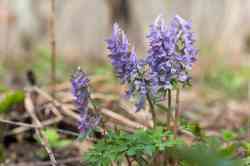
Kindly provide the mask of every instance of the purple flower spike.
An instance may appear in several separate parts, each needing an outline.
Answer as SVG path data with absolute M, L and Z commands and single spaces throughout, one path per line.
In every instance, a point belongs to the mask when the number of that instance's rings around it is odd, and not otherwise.
M 75 98 L 76 105 L 78 109 L 80 112 L 80 117 L 81 117 L 78 128 L 79 128 L 80 132 L 80 133 L 87 134 L 94 128 L 98 125 L 100 121 L 100 117 L 98 117 L 94 116 L 89 113 L 88 108 L 89 98 L 90 96 L 88 88 L 89 84 L 89 79 L 88 79 L 86 74 L 82 71 L 80 66 L 72 76 L 71 80 L 72 88 L 72 92 Z
M 113 54 L 126 53 L 128 52 L 128 48 L 129 44 L 128 40 L 123 30 L 119 28 L 119 26 L 116 22 L 113 26 L 112 38 L 111 36 L 111 38 L 107 40 L 108 48 L 111 52 Z
M 100 122 L 100 116 L 94 116 L 89 114 L 88 110 L 85 110 L 87 111 L 81 113 L 80 116 L 81 120 L 80 118 L 78 129 L 80 130 L 80 133 L 87 134 L 93 129 L 97 127 Z
M 119 28 L 118 24 L 115 23 L 113 26 L 113 30 L 112 35 L 106 42 L 107 42 L 107 48 L 108 48 L 110 52 L 109 57 L 113 66 L 113 68 L 117 76 L 121 81 L 121 83 L 126 84 L 128 85 L 129 89 L 126 95 L 127 97 L 136 96 L 139 98 L 136 104 L 136 111 L 138 111 L 144 108 L 145 102 L 146 90 L 146 86 L 145 81 L 141 76 L 139 73 L 140 69 L 144 67 L 143 63 L 138 61 L 136 55 L 135 49 L 133 46 L 130 52 L 128 48 L 129 47 L 129 43 L 127 38 L 123 30 Z
M 86 75 L 81 69 L 80 66 L 72 76 L 71 80 L 72 88 L 72 92 L 75 98 L 76 104 L 78 108 L 79 109 L 84 111 L 87 108 L 89 99 L 89 93 L 88 88 L 89 80 Z
M 193 63 L 197 60 L 197 50 L 194 46 L 195 39 L 193 34 L 191 31 L 191 22 L 185 20 L 179 16 L 175 16 L 168 26 L 166 25 L 162 17 L 158 16 L 154 24 L 150 26 L 149 33 L 147 37 L 149 41 L 150 49 L 149 48 L 147 59 L 146 58 L 147 63 L 150 67 L 150 72 L 149 77 L 151 81 L 151 86 L 154 94 L 157 94 L 157 91 L 163 89 L 172 89 L 171 81 L 175 80 L 181 83 L 184 83 L 188 81 L 190 77 L 188 74 L 188 70 L 192 68 Z
M 136 56 L 134 49 L 132 49 L 132 52 L 129 52 L 128 46 L 129 48 L 129 43 L 127 38 L 123 30 L 119 28 L 118 24 L 115 23 L 113 26 L 113 30 L 112 35 L 107 41 L 106 39 L 107 44 L 107 48 L 111 51 L 110 52 L 109 56 L 114 69 L 117 76 L 121 81 L 123 83 L 128 83 L 132 74 L 135 70 L 137 65 L 137 61 Z
M 149 50 L 146 59 L 138 60 L 133 46 L 131 52 L 129 49 L 129 43 L 127 37 L 122 29 L 115 23 L 113 27 L 112 35 L 107 41 L 107 47 L 110 52 L 109 57 L 113 66 L 114 71 L 123 84 L 127 84 L 128 88 L 127 96 L 131 96 L 136 97 L 137 101 L 136 103 L 137 111 L 143 108 L 145 104 L 146 95 L 152 96 L 156 99 L 162 95 L 165 90 L 173 88 L 173 84 L 177 83 L 180 84 L 187 84 L 190 79 L 188 72 L 192 67 L 197 58 L 197 50 L 194 45 L 195 41 L 193 32 L 191 31 L 192 27 L 191 22 L 185 20 L 179 16 L 175 16 L 170 22 L 169 24 L 165 24 L 164 18 L 160 15 L 150 27 L 147 37 L 149 42 Z

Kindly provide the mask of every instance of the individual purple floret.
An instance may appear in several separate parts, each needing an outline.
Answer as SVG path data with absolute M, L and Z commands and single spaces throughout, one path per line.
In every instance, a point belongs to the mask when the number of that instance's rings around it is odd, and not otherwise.
M 193 34 L 191 31 L 191 23 L 183 19 L 179 16 L 175 16 L 168 26 L 166 25 L 162 17 L 158 16 L 154 24 L 150 26 L 150 30 L 147 37 L 149 41 L 150 47 L 147 58 L 146 60 L 150 67 L 150 71 L 149 78 L 151 82 L 152 91 L 156 94 L 160 89 L 164 89 L 164 90 L 172 88 L 172 81 L 177 81 L 181 83 L 186 83 L 189 79 L 188 70 L 190 70 L 197 57 L 197 50 L 194 46 L 194 42 L 195 42 Z
M 88 134 L 91 129 L 96 128 L 100 121 L 100 117 L 96 117 L 96 116 L 90 114 L 88 110 L 88 105 L 90 96 L 88 88 L 89 84 L 89 80 L 86 75 L 79 67 L 76 72 L 73 75 L 71 79 L 72 87 L 72 92 L 75 98 L 75 100 L 77 107 L 80 112 L 80 118 L 78 129 L 79 127 L 80 133 Z

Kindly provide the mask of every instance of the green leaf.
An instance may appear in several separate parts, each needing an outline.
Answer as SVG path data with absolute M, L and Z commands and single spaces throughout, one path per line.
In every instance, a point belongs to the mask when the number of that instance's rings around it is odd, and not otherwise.
M 226 157 L 220 153 L 218 149 L 220 147 L 215 148 L 205 143 L 196 143 L 189 147 L 190 146 L 180 146 L 176 149 L 174 150 L 175 152 L 173 156 L 175 159 L 183 161 L 191 166 L 241 166 L 241 161 L 239 160 L 234 160 L 230 158 L 232 157 Z
M 246 157 L 248 158 L 243 159 L 244 166 L 249 166 L 250 164 L 250 157 Z
M 134 156 L 136 153 L 135 149 L 132 149 L 132 148 L 128 150 L 127 153 L 128 156 Z
M 237 148 L 235 144 L 231 144 L 233 145 L 230 145 L 226 147 L 221 150 L 220 151 L 221 154 L 226 157 L 227 156 L 233 156 L 237 150 Z
M 72 141 L 68 139 L 65 139 L 61 140 L 57 143 L 55 144 L 55 148 L 59 148 L 58 149 L 67 147 L 68 146 L 72 143 Z
M 154 153 L 156 149 L 155 146 L 151 145 L 146 145 L 144 148 L 144 152 L 150 156 L 153 156 L 153 152 Z
M 221 133 L 223 133 L 223 139 L 226 141 L 233 141 L 235 138 L 236 140 L 237 134 L 229 130 L 225 130 Z
M 59 135 L 56 130 L 51 128 L 48 128 L 43 131 L 44 136 L 45 134 L 47 138 L 49 143 L 49 144 L 53 145 L 51 144 L 56 144 L 59 140 Z
M 23 92 L 21 91 L 14 91 L 12 92 L 7 92 L 7 93 L 3 100 L 0 101 L 0 113 L 4 113 L 8 111 L 14 106 L 17 104 L 18 104 L 24 101 L 25 96 Z
M 68 139 L 61 139 L 59 133 L 55 130 L 57 129 L 50 128 L 46 128 L 48 129 L 44 129 L 43 134 L 47 137 L 49 146 L 52 148 L 64 148 L 72 143 L 72 141 Z

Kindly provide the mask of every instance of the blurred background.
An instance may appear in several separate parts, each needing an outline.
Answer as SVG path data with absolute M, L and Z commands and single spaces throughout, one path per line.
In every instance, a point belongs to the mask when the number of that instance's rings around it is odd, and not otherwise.
M 62 82 L 69 79 L 73 69 L 80 65 L 91 74 L 101 74 L 111 71 L 111 66 L 107 63 L 107 53 L 104 40 L 110 35 L 112 24 L 117 21 L 127 33 L 131 44 L 135 45 L 137 53 L 141 57 L 145 56 L 147 48 L 147 42 L 144 35 L 148 32 L 148 27 L 160 13 L 167 19 L 165 20 L 170 20 L 173 16 L 177 14 L 193 22 L 193 30 L 196 34 L 199 51 L 199 59 L 192 74 L 194 78 L 192 92 L 190 91 L 185 97 L 185 92 L 182 100 L 189 102 L 196 100 L 198 109 L 217 108 L 218 107 L 223 110 L 231 109 L 249 110 L 248 106 L 248 82 L 250 78 L 250 1 L 242 0 L 212 0 L 208 1 L 202 0 L 104 0 L 76 0 L 72 1 L 68 0 L 56 0 L 56 27 L 57 63 L 57 81 Z M 37 75 L 38 83 L 44 86 L 49 82 L 48 75 L 50 72 L 50 54 L 48 42 L 48 21 L 50 13 L 48 0 L 0 0 L 0 59 L 2 63 L 0 67 L 0 76 L 1 88 L 23 88 L 27 83 L 25 75 L 30 69 Z
M 135 45 L 137 54 L 142 58 L 147 54 L 148 44 L 145 36 L 149 29 L 149 25 L 153 23 L 156 17 L 161 13 L 167 21 L 177 14 L 193 23 L 193 27 L 197 40 L 196 44 L 199 51 L 199 58 L 192 71 L 193 80 L 192 87 L 181 92 L 181 106 L 182 116 L 190 122 L 195 124 L 196 129 L 204 128 L 208 134 L 217 134 L 222 131 L 231 130 L 239 134 L 239 138 L 250 139 L 250 46 L 250 0 L 110 0 L 56 0 L 55 11 L 55 32 L 57 57 L 56 58 L 56 80 L 60 88 L 65 87 L 65 89 L 56 91 L 57 100 L 68 106 L 75 112 L 69 81 L 74 69 L 80 66 L 90 75 L 94 91 L 100 105 L 111 110 L 124 114 L 124 110 L 132 111 L 132 106 L 126 101 L 122 101 L 121 96 L 123 92 L 118 80 L 114 76 L 112 69 L 107 57 L 108 54 L 104 40 L 110 36 L 113 23 L 118 22 L 128 35 L 131 45 Z M 51 72 L 51 54 L 49 42 L 50 40 L 48 28 L 48 23 L 51 18 L 50 0 L 0 0 L 0 117 L 15 121 L 32 122 L 24 108 L 24 94 L 23 89 L 28 86 L 31 81 L 46 92 L 50 92 Z M 32 132 L 22 132 L 18 134 L 13 133 L 17 128 L 1 123 L 0 128 L 0 149 L 0 162 L 5 159 L 3 154 L 5 153 L 7 161 L 19 162 L 37 160 L 46 160 L 46 153 L 40 153 L 41 148 L 35 146 Z M 76 144 L 73 150 L 62 150 L 75 141 L 75 137 L 66 137 L 62 134 L 58 134 L 55 128 L 66 129 L 78 132 L 76 119 L 65 116 L 54 125 L 53 130 L 48 130 L 47 135 L 59 158 L 63 159 L 67 156 L 77 156 L 78 152 L 86 150 L 86 144 Z M 42 120 L 51 118 L 46 106 L 47 99 L 39 105 L 37 113 Z M 14 90 L 21 90 L 21 94 L 14 92 Z M 66 140 L 60 138 L 70 138 L 70 142 Z M 28 154 L 26 149 L 32 149 Z M 13 91 L 13 96 L 8 94 Z M 226 136 L 229 132 L 223 132 Z M 60 107 L 59 112 L 63 111 Z

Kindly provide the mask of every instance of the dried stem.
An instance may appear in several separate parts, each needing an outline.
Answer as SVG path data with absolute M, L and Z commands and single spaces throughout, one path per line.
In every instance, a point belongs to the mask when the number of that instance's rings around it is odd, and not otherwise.
M 39 126 L 31 124 L 19 122 L 13 121 L 8 120 L 0 119 L 0 123 L 3 123 L 8 125 L 19 126 L 24 127 L 24 129 L 31 129 L 42 128 L 46 126 L 41 122 L 42 124 L 42 126 Z M 64 134 L 78 137 L 79 135 L 80 134 L 69 130 L 57 129 L 56 129 L 58 132 Z M 22 131 L 27 131 L 25 130 L 24 130 Z M 8 134 L 9 133 L 5 134 L 8 135 Z M 16 134 L 15 132 L 14 134 Z
M 150 107 L 150 109 L 149 109 L 152 115 L 153 125 L 155 128 L 156 122 L 156 116 L 154 108 L 154 106 L 150 97 L 148 93 L 147 94 L 146 96 Z
M 132 163 L 128 155 L 125 155 L 128 165 L 128 166 L 132 166 Z
M 168 94 L 168 103 L 167 118 L 167 128 L 169 129 L 170 128 L 171 114 L 171 110 L 172 104 L 171 106 L 172 102 L 171 95 L 171 90 L 169 89 L 167 90 Z
M 35 128 L 35 131 L 37 136 L 41 142 L 41 143 L 44 147 L 48 154 L 51 161 L 51 165 L 54 166 L 56 166 L 57 163 L 54 155 L 51 149 L 49 148 L 48 141 L 47 137 L 44 135 L 41 128 L 42 128 L 42 124 L 41 123 L 37 117 L 34 111 L 34 105 L 31 99 L 31 94 L 29 93 L 31 92 L 27 93 L 27 97 L 25 99 L 25 106 L 27 110 L 27 111 L 31 117 L 33 121 L 33 123 L 37 125 L 38 127 L 39 125 L 39 128 Z
M 56 48 L 55 31 L 55 0 L 50 0 L 50 16 L 48 20 L 48 25 L 49 41 L 51 52 L 51 77 L 52 90 L 51 92 L 53 98 L 55 96 L 54 87 L 56 80 L 56 56 L 57 58 L 56 52 Z
M 121 124 L 126 125 L 129 127 L 137 129 L 146 129 L 147 127 L 143 125 L 133 121 L 121 115 L 107 109 L 104 108 L 100 110 L 100 114 L 101 113 L 106 116 L 112 118 L 110 119 L 116 121 L 116 122 Z
M 71 109 L 73 108 L 68 108 L 66 105 L 62 104 L 57 100 L 52 98 L 49 94 L 42 90 L 37 87 L 33 87 L 34 92 L 35 91 L 42 96 L 47 99 L 47 100 L 52 102 L 56 107 L 61 108 L 61 110 L 63 114 L 68 116 L 71 117 L 76 120 L 80 120 L 80 116 Z M 146 129 L 147 127 L 139 123 L 133 121 L 121 115 L 107 109 L 101 109 L 100 112 L 101 113 L 105 115 L 118 122 L 119 123 L 126 125 L 133 128 L 142 128 Z M 75 108 L 72 109 L 75 110 Z
M 26 128 L 39 128 L 39 126 L 25 123 L 12 121 L 8 120 L 0 119 L 0 123 L 2 123 L 18 126 L 22 126 Z

